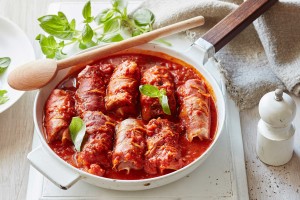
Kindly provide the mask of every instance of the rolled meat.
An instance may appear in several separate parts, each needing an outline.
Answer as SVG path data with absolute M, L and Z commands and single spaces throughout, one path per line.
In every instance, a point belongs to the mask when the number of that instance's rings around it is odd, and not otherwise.
M 145 164 L 144 169 L 146 173 L 152 174 L 163 173 L 165 169 L 173 170 L 177 170 L 184 166 L 181 157 L 181 150 L 179 144 L 179 134 L 173 124 L 166 119 L 157 118 L 159 119 L 154 119 L 150 120 L 150 121 L 146 127 L 147 131 L 147 136 L 146 140 L 147 144 L 147 151 L 145 155 Z
M 54 141 L 55 140 L 60 140 L 64 143 L 67 141 L 71 141 L 69 130 L 69 125 L 73 116 L 75 115 L 73 92 L 59 89 L 54 89 L 56 90 L 53 90 L 48 99 L 45 106 L 45 112 L 44 125 L 46 130 L 46 134 L 47 140 L 50 143 Z
M 85 141 L 82 147 L 82 151 L 78 153 L 77 157 L 78 165 L 85 170 L 96 175 L 101 176 L 105 173 L 105 168 L 111 167 L 111 153 L 113 145 L 114 130 L 115 126 L 115 122 L 109 117 L 105 115 L 99 111 L 87 111 L 83 113 L 83 120 L 86 125 L 86 134 Z
M 178 87 L 177 91 L 180 107 L 180 112 L 179 117 L 182 123 L 186 129 L 187 139 L 191 142 L 196 136 L 201 140 L 210 139 L 210 126 L 211 122 L 210 103 L 210 95 L 207 90 L 204 81 L 196 79 L 190 79 L 182 85 Z
M 106 88 L 103 79 L 103 75 L 99 68 L 99 66 L 95 65 L 93 66 L 88 66 L 83 69 L 78 75 L 77 82 L 78 80 L 78 88 L 76 91 L 75 99 L 76 101 L 76 110 L 79 115 L 82 116 L 85 111 L 99 111 L 104 109 L 105 108 L 104 104 L 104 100 L 106 91 Z
M 146 148 L 145 139 L 146 131 L 143 124 L 142 120 L 133 119 L 129 118 L 129 119 L 124 120 L 116 126 L 115 143 L 112 158 L 113 169 L 117 171 L 126 170 L 128 174 L 131 169 L 138 170 L 142 169 L 144 165 L 144 156 Z
M 105 106 L 108 111 L 114 111 L 116 115 L 123 117 L 133 116 L 137 116 L 137 105 L 138 89 L 140 78 L 140 70 L 136 63 L 132 61 L 126 61 L 117 66 L 110 79 L 107 90 L 107 94 L 105 98 Z
M 155 86 L 160 90 L 160 89 L 164 89 L 168 98 L 168 103 L 170 108 L 171 114 L 171 115 L 175 116 L 176 114 L 176 105 L 175 92 L 173 76 L 172 75 L 166 67 L 160 66 L 154 66 L 145 71 L 141 79 L 141 85 L 148 84 Z M 152 98 L 145 95 L 141 94 L 140 98 L 141 108 L 141 112 L 143 120 L 148 121 L 153 118 L 160 117 L 164 118 L 168 118 L 171 117 L 163 112 L 161 104 L 159 102 L 158 98 Z

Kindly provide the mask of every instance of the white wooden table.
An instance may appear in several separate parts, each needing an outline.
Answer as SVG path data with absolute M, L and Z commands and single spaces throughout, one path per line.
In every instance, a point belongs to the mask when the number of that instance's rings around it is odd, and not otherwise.
M 33 99 L 36 92 L 28 92 L 11 108 L 0 115 L 0 200 L 17 200 L 25 200 L 28 177 L 29 164 L 26 158 L 27 153 L 31 150 L 31 145 L 34 127 L 32 117 Z M 287 164 L 281 167 L 272 167 L 262 164 L 258 159 L 255 152 L 256 136 L 256 128 L 259 117 L 257 107 L 240 113 L 246 164 L 249 192 L 250 199 L 292 199 L 300 199 L 300 108 L 300 98 L 293 98 L 297 101 L 298 110 L 295 122 L 296 127 L 295 148 L 295 152 L 291 161 Z M 36 19 L 46 13 L 48 4 L 54 1 L 48 0 L 0 0 L 0 14 L 10 19 L 22 28 L 28 36 L 34 47 L 37 57 L 41 56 L 38 44 L 34 39 L 37 34 L 41 32 Z

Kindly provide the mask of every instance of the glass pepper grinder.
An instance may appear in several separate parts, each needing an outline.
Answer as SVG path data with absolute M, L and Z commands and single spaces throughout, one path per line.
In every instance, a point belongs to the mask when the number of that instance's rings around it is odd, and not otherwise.
M 261 99 L 259 103 L 259 113 L 261 118 L 258 123 L 257 134 L 257 141 L 256 148 L 257 154 L 260 160 L 265 163 L 269 165 L 275 166 L 279 166 L 284 164 L 288 162 L 291 158 L 293 153 L 293 149 L 294 137 L 295 129 L 292 123 L 296 113 L 296 106 L 295 102 L 288 94 L 284 93 L 282 89 L 275 89 L 277 90 L 268 93 L 264 95 Z

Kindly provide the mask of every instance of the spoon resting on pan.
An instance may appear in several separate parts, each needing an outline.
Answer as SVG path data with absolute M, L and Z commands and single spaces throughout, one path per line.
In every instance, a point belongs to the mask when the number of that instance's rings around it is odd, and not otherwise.
M 58 71 L 67 68 L 75 66 L 78 67 L 85 66 L 95 61 L 108 56 L 114 53 L 136 46 L 147 43 L 153 40 L 177 33 L 182 31 L 200 26 L 204 24 L 204 17 L 199 16 L 190 19 L 167 26 L 129 39 L 102 47 L 97 48 L 93 50 L 64 59 L 60 60 L 48 59 L 43 59 L 30 62 L 20 66 L 16 68 L 9 74 L 8 79 L 8 84 L 13 88 L 18 90 L 22 90 L 26 91 L 38 89 L 48 84 L 56 75 Z

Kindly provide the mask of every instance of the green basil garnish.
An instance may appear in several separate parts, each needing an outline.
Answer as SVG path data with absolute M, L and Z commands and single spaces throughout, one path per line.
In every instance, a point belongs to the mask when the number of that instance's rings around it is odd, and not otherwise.
M 88 43 L 92 41 L 94 35 L 94 31 L 92 29 L 89 24 L 85 24 L 82 32 L 82 41 L 84 44 Z
M 140 92 L 145 95 L 151 97 L 157 97 L 157 98 L 161 96 L 161 94 L 160 90 L 156 87 L 148 84 L 144 84 L 146 85 L 141 85 L 139 88 Z
M 11 62 L 11 59 L 8 57 L 4 57 L 0 58 L 0 74 L 2 74 L 9 66 Z M 7 95 L 7 90 L 0 90 L 0 105 L 1 105 L 5 103 L 9 100 L 9 97 Z
M 39 18 L 40 26 L 48 35 L 40 34 L 35 38 L 39 41 L 43 54 L 50 58 L 62 59 L 66 56 L 63 52 L 64 47 L 73 44 L 77 44 L 80 49 L 84 49 L 105 43 L 116 42 L 148 32 L 152 30 L 152 26 L 155 18 L 152 12 L 146 9 L 139 9 L 134 12 L 132 16 L 129 16 L 127 12 L 127 0 L 111 0 L 111 8 L 102 10 L 96 15 L 92 15 L 92 4 L 90 0 L 86 2 L 82 10 L 83 23 L 84 23 L 83 29 L 78 30 L 75 19 L 69 20 L 63 12 L 58 12 L 57 15 L 46 15 Z
M 94 18 L 91 16 L 91 5 L 90 1 L 87 1 L 85 5 L 84 6 L 83 11 L 82 9 L 82 14 L 85 20 L 85 21 L 83 22 L 88 23 L 92 22 Z
M 3 57 L 1 58 L 0 59 L 0 74 L 2 74 L 7 68 L 10 64 L 11 63 L 11 59 L 8 57 Z
M 162 107 L 164 113 L 165 113 L 169 115 L 171 115 L 170 107 L 169 106 L 168 101 L 168 97 L 165 95 L 161 95 L 163 96 L 159 97 L 159 101 Z
M 73 117 L 71 122 L 69 126 L 69 129 L 72 141 L 74 145 L 76 150 L 79 152 L 81 151 L 81 147 L 86 131 L 86 126 L 83 120 L 79 117 Z
M 134 22 L 140 26 L 146 26 L 152 24 L 153 24 L 153 23 L 155 19 L 154 14 L 149 10 L 144 8 L 140 8 L 142 9 L 137 10 L 133 15 Z
M 1 105 L 7 102 L 9 99 L 6 95 L 7 94 L 7 90 L 0 90 L 0 105 Z
M 75 30 L 72 29 L 72 26 L 63 12 L 58 12 L 58 14 L 56 15 L 46 15 L 42 17 L 41 16 L 38 20 L 40 23 L 40 27 L 48 34 L 60 39 L 65 40 L 72 40 L 73 36 L 74 38 Z
M 168 115 L 172 115 L 171 114 L 170 108 L 168 102 L 168 98 L 164 89 L 159 90 L 158 88 L 152 85 L 146 84 L 145 85 L 141 85 L 139 86 L 139 90 L 141 93 L 142 94 L 152 98 L 158 98 L 161 105 L 164 113 Z

